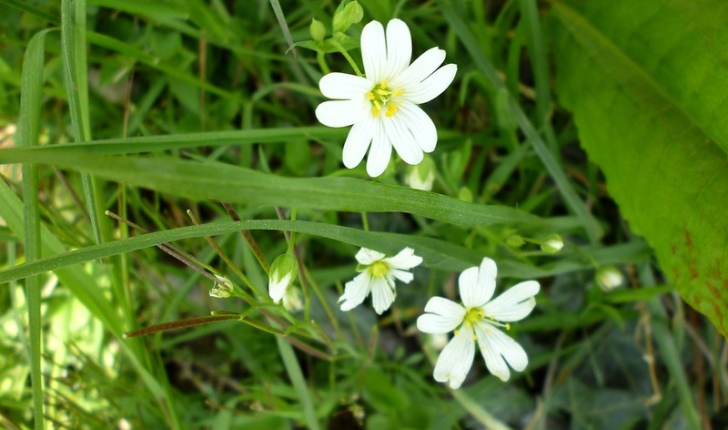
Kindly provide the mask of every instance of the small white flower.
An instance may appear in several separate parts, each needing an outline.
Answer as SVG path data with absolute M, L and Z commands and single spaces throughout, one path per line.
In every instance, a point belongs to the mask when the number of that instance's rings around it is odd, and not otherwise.
M 329 127 L 345 127 L 353 125 L 344 144 L 343 163 L 348 168 L 353 168 L 360 164 L 368 150 L 367 173 L 373 177 L 379 176 L 387 167 L 393 147 L 402 159 L 409 164 L 418 164 L 423 159 L 423 152 L 433 152 L 437 142 L 437 132 L 433 122 L 418 105 L 432 100 L 444 91 L 454 79 L 457 69 L 457 65 L 451 64 L 440 67 L 445 58 L 445 51 L 435 47 L 427 51 L 411 64 L 412 49 L 410 32 L 406 24 L 397 18 L 387 24 L 386 32 L 379 22 L 373 21 L 365 26 L 361 35 L 361 47 L 365 77 L 334 72 L 324 76 L 319 83 L 320 90 L 325 96 L 335 100 L 321 103 L 316 110 L 316 115 L 320 122 Z
M 408 173 L 405 177 L 405 183 L 409 185 L 411 188 L 426 191 L 431 191 L 432 189 L 435 178 L 435 164 L 431 157 L 425 156 L 420 164 L 418 164 L 409 168 Z
M 521 346 L 497 327 L 510 328 L 508 322 L 521 320 L 529 314 L 535 306 L 535 296 L 540 288 L 538 281 L 523 281 L 493 300 L 497 270 L 495 262 L 485 257 L 480 266 L 467 269 L 459 276 L 459 291 L 464 306 L 440 297 L 432 297 L 426 305 L 424 314 L 417 319 L 417 326 L 420 331 L 427 333 L 445 333 L 455 330 L 455 335 L 439 355 L 434 371 L 434 379 L 439 382 L 448 383 L 452 389 L 460 388 L 473 363 L 476 339 L 488 370 L 503 381 L 507 381 L 510 377 L 509 366 L 518 371 L 523 371 L 528 363 L 528 357 Z
M 349 311 L 363 302 L 367 295 L 371 292 L 375 311 L 380 314 L 387 310 L 393 302 L 396 295 L 395 286 L 395 278 L 405 283 L 412 282 L 413 274 L 407 271 L 422 263 L 422 258 L 414 254 L 414 249 L 406 248 L 393 257 L 385 258 L 385 254 L 362 247 L 355 257 L 361 266 L 357 270 L 362 272 L 352 280 L 346 283 L 344 293 L 339 300 L 342 311 Z

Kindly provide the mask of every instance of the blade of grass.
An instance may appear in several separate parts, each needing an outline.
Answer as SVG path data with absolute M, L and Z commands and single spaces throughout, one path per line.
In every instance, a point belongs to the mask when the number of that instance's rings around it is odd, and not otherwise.
M 404 234 L 369 232 L 341 226 L 304 221 L 258 220 L 219 222 L 166 230 L 115 241 L 68 252 L 59 252 L 54 255 L 35 262 L 23 264 L 0 272 L 0 283 L 7 282 L 50 271 L 59 271 L 71 266 L 126 252 L 130 252 L 178 240 L 235 233 L 242 229 L 252 230 L 291 231 L 329 239 L 375 250 L 388 254 L 393 254 L 407 246 L 413 247 L 424 260 L 423 265 L 430 268 L 455 272 L 478 264 L 483 258 L 483 253 L 441 240 Z M 636 263 L 648 260 L 651 255 L 650 250 L 643 241 L 630 244 L 581 250 L 577 261 L 561 260 L 553 264 L 536 267 L 521 263 L 503 262 L 498 274 L 505 277 L 526 278 L 538 278 L 592 268 L 596 264 Z
M 555 182 L 566 204 L 580 220 L 591 242 L 596 244 L 603 235 L 603 231 L 597 220 L 589 211 L 572 186 L 562 168 L 520 106 L 518 102 L 508 90 L 503 81 L 499 78 L 495 68 L 479 48 L 476 40 L 468 26 L 454 9 L 450 0 L 437 0 L 444 16 L 467 50 L 478 68 L 484 75 L 495 90 L 506 92 L 511 113 L 518 123 L 521 130 L 529 141 L 551 177 Z
M 310 393 L 299 364 L 296 357 L 292 346 L 284 341 L 280 336 L 276 336 L 277 345 L 290 380 L 297 394 L 299 400 L 303 409 L 303 416 L 307 428 L 316 430 L 320 428 L 319 423 L 316 417 L 313 402 L 314 395 Z
M 39 138 L 44 62 L 45 37 L 50 30 L 45 30 L 33 35 L 26 50 L 21 76 L 22 86 L 18 130 L 16 140 L 19 147 L 37 146 Z M 29 354 L 32 386 L 34 426 L 36 430 L 44 430 L 44 380 L 41 369 L 42 346 L 41 342 L 42 328 L 41 303 L 41 275 L 35 275 L 26 279 L 25 292 L 28 310 L 30 350 Z M 33 262 L 41 258 L 42 254 L 38 192 L 38 170 L 36 165 L 27 162 L 22 169 L 23 174 L 24 230 L 25 262 Z
M 318 178 L 287 178 L 224 164 L 182 161 L 171 158 L 107 157 L 78 154 L 72 155 L 35 151 L 22 152 L 18 149 L 0 151 L 0 160 L 16 162 L 28 162 L 47 163 L 62 167 L 67 167 L 132 186 L 139 186 L 187 198 L 249 204 L 357 212 L 405 212 L 462 226 L 517 225 L 533 229 L 550 229 L 550 222 L 520 210 L 507 207 L 472 204 L 453 198 L 403 187 L 386 185 L 369 181 L 338 177 Z
M 703 429 L 699 412 L 694 404 L 692 390 L 681 359 L 681 355 L 673 337 L 671 330 L 668 326 L 668 318 L 659 297 L 655 297 L 644 302 L 651 317 L 649 322 L 661 356 L 675 386 L 681 409 L 690 429 Z M 641 285 L 649 287 L 656 285 L 652 269 L 649 264 L 644 264 L 639 273 Z

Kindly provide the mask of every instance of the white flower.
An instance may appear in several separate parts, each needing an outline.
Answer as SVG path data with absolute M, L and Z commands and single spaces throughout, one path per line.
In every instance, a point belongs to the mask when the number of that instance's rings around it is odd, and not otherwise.
M 449 64 L 439 68 L 445 58 L 445 51 L 435 47 L 427 51 L 411 64 L 412 47 L 409 29 L 403 21 L 395 19 L 387 23 L 386 36 L 383 26 L 374 20 L 364 27 L 361 37 L 361 47 L 365 77 L 338 73 L 329 73 L 322 78 L 319 84 L 321 92 L 327 97 L 335 100 L 321 103 L 316 110 L 316 115 L 320 122 L 330 127 L 344 127 L 353 125 L 344 144 L 343 163 L 348 168 L 353 168 L 360 164 L 368 150 L 367 173 L 373 177 L 379 176 L 388 166 L 392 147 L 407 164 L 417 164 L 423 159 L 423 152 L 433 152 L 437 142 L 437 132 L 433 122 L 418 105 L 432 100 L 444 91 L 454 79 L 457 69 L 457 65 Z
M 405 177 L 405 181 L 411 188 L 426 191 L 431 191 L 435 177 L 435 164 L 431 157 L 425 156 L 423 160 L 420 164 L 411 167 Z
M 461 386 L 473 363 L 476 339 L 488 370 L 503 381 L 507 381 L 510 376 L 509 366 L 518 371 L 523 371 L 528 363 L 528 357 L 521 346 L 496 327 L 510 328 L 508 322 L 521 320 L 531 312 L 535 305 L 535 296 L 540 288 L 537 281 L 526 281 L 516 285 L 492 301 L 497 270 L 494 260 L 485 257 L 480 266 L 467 269 L 459 276 L 459 291 L 464 306 L 440 297 L 432 297 L 425 306 L 426 313 L 418 318 L 417 326 L 420 331 L 427 333 L 446 333 L 454 330 L 455 334 L 439 356 L 434 371 L 434 379 L 447 384 L 455 390 Z
M 413 274 L 407 271 L 422 263 L 422 258 L 414 254 L 414 249 L 406 248 L 393 257 L 385 258 L 385 254 L 363 248 L 355 256 L 361 267 L 357 270 L 362 272 L 352 280 L 346 283 L 344 293 L 339 300 L 342 311 L 349 311 L 363 302 L 367 295 L 371 292 L 375 311 L 380 314 L 387 310 L 393 302 L 396 294 L 395 289 L 395 278 L 405 283 L 412 282 Z

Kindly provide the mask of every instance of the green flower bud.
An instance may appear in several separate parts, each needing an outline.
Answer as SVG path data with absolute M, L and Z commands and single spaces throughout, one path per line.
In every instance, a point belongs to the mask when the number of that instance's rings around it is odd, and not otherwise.
M 215 276 L 220 282 L 214 284 L 213 288 L 208 292 L 211 297 L 224 299 L 231 297 L 233 289 L 233 283 L 226 278 L 216 275 Z
M 313 40 L 320 42 L 324 40 L 326 34 L 326 30 L 324 24 L 319 21 L 313 18 L 310 27 L 310 33 Z
M 298 267 L 296 259 L 290 254 L 286 253 L 279 256 L 274 260 L 270 268 L 269 275 L 269 295 L 275 303 L 279 303 L 283 297 L 287 289 L 296 279 Z
M 411 188 L 426 191 L 431 191 L 435 177 L 435 173 L 436 169 L 435 164 L 431 157 L 426 154 L 421 162 L 414 166 L 409 166 L 408 173 L 405 178 L 405 181 Z
M 595 276 L 596 281 L 598 285 L 604 292 L 608 292 L 622 285 L 624 281 L 624 277 L 617 267 L 611 265 L 607 266 L 603 266 L 598 269 Z
M 471 191 L 466 187 L 462 187 L 459 191 L 458 195 L 458 199 L 465 202 L 472 203 L 473 199 L 473 196 Z
M 549 253 L 556 253 L 560 251 L 564 246 L 563 241 L 560 235 L 556 234 L 550 234 L 541 244 L 542 251 Z
M 513 248 L 518 248 L 522 247 L 525 243 L 525 241 L 523 237 L 517 234 L 512 234 L 505 238 L 505 243 L 508 247 Z
M 363 10 L 356 0 L 344 6 L 342 10 L 340 6 L 333 18 L 333 29 L 334 33 L 340 32 L 344 32 L 352 25 L 359 22 L 363 17 Z

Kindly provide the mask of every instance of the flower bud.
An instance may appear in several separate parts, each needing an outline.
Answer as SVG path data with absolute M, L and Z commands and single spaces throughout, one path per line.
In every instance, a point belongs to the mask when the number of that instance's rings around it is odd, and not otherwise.
M 291 312 L 295 312 L 303 309 L 303 303 L 301 299 L 300 289 L 292 286 L 288 288 L 282 298 L 282 304 L 287 311 Z
M 326 30 L 324 24 L 319 21 L 313 18 L 310 27 L 310 32 L 312 39 L 319 42 L 323 40 L 326 34 Z
M 213 288 L 209 292 L 210 297 L 225 299 L 223 298 L 228 298 L 232 295 L 233 287 L 233 283 L 226 278 L 216 275 L 215 276 L 220 282 L 214 284 Z
M 435 164 L 431 157 L 425 155 L 423 159 L 419 164 L 409 167 L 408 172 L 405 178 L 405 183 L 409 185 L 411 188 L 426 191 L 431 191 L 435 177 Z
M 283 297 L 287 289 L 294 281 L 297 275 L 298 268 L 296 259 L 290 254 L 286 253 L 279 256 L 274 260 L 270 268 L 269 275 L 269 295 L 275 303 L 279 303 Z
M 333 17 L 333 29 L 334 33 L 340 32 L 344 32 L 352 25 L 359 22 L 363 17 L 363 10 L 356 0 L 341 8 L 339 7 Z
M 462 187 L 459 191 L 458 195 L 458 199 L 465 202 L 472 203 L 473 199 L 473 195 L 469 188 L 467 187 Z
M 603 266 L 598 269 L 595 276 L 597 284 L 604 292 L 608 292 L 622 285 L 624 281 L 624 277 L 617 267 L 610 265 L 608 266 Z
M 550 234 L 541 244 L 542 251 L 549 253 L 556 253 L 560 251 L 563 247 L 563 241 L 560 235 L 556 234 Z
M 515 233 L 510 235 L 505 238 L 505 243 L 508 247 L 513 248 L 518 248 L 522 247 L 525 243 L 525 241 L 523 237 Z

